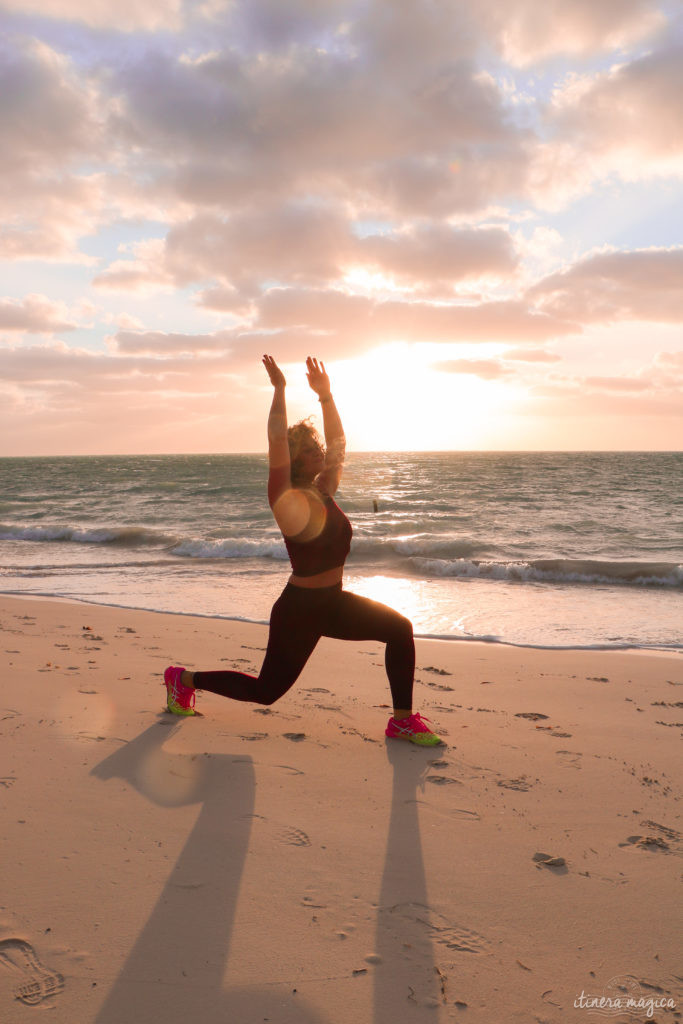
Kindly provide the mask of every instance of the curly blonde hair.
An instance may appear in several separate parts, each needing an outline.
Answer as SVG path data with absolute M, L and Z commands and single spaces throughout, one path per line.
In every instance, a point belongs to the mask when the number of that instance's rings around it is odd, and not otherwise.
M 296 482 L 298 477 L 299 461 L 298 457 L 303 443 L 311 442 L 318 446 L 324 454 L 325 448 L 321 437 L 311 421 L 311 416 L 288 428 L 287 434 L 290 456 L 292 482 Z

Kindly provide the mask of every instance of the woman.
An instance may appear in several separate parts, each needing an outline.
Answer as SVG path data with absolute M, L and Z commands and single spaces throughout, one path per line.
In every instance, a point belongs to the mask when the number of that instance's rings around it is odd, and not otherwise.
M 168 710 L 179 715 L 194 715 L 195 687 L 238 700 L 270 705 L 283 696 L 296 681 L 321 636 L 358 641 L 380 641 L 386 644 L 385 663 L 393 700 L 393 711 L 385 735 L 426 746 L 442 743 L 419 714 L 412 714 L 412 694 L 415 660 L 412 623 L 391 608 L 342 589 L 343 566 L 350 549 L 352 526 L 332 497 L 338 487 L 343 466 L 345 438 L 323 362 L 307 357 L 307 379 L 322 406 L 326 452 L 312 426 L 305 420 L 288 429 L 285 400 L 286 379 L 271 355 L 262 358 L 275 392 L 268 420 L 269 462 L 268 500 L 288 550 L 293 570 L 286 587 L 272 609 L 267 652 L 258 678 L 238 671 L 190 671 L 178 666 L 169 666 L 164 673 Z

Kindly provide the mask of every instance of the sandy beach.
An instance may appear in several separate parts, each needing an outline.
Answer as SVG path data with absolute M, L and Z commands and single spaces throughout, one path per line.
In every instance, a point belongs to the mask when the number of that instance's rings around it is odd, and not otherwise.
M 392 1024 L 405 1021 L 528 1022 L 593 1021 L 601 997 L 612 1021 L 676 1020 L 683 1010 L 679 890 L 683 851 L 680 793 L 680 744 L 683 725 L 683 659 L 677 655 L 520 649 L 493 644 L 418 640 L 416 705 L 448 744 L 431 750 L 384 739 L 389 697 L 380 645 L 321 641 L 294 690 L 270 709 L 198 693 L 200 716 L 186 720 L 166 714 L 162 672 L 168 663 L 259 670 L 265 643 L 265 626 L 62 602 L 1 597 L 3 690 L 0 706 L 0 781 L 3 881 L 0 915 L 0 1021 L 19 1024 L 49 1009 L 49 1020 L 66 1024 L 229 1024 Z M 630 997 L 641 1006 L 622 1013 L 615 1000 Z

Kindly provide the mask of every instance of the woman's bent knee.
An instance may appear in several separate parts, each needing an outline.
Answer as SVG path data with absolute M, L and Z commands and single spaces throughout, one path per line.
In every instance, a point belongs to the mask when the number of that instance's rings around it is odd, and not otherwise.
M 283 693 L 279 692 L 272 692 L 270 693 L 265 693 L 254 697 L 254 702 L 262 706 L 271 706 L 283 696 Z
M 394 628 L 396 635 L 403 639 L 412 639 L 413 635 L 413 626 L 412 621 L 399 613 L 396 613 Z

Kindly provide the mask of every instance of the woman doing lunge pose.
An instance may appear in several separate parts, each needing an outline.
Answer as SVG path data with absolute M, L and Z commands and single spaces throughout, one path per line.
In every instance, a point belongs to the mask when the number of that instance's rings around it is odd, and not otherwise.
M 343 567 L 350 548 L 352 529 L 349 521 L 333 499 L 342 473 L 345 443 L 342 425 L 330 389 L 330 382 L 323 363 L 309 356 L 306 363 L 308 380 L 322 407 L 326 449 L 314 429 L 306 420 L 287 429 L 284 375 L 270 355 L 262 359 L 275 391 L 268 421 L 269 461 L 268 500 L 283 535 L 293 570 L 285 589 L 272 608 L 267 651 L 258 677 L 236 671 L 189 671 L 179 666 L 169 666 L 164 673 L 168 710 L 177 715 L 194 715 L 195 688 L 240 700 L 269 706 L 283 696 L 296 681 L 321 636 L 353 641 L 379 641 L 385 643 L 385 662 L 394 708 L 385 735 L 428 746 L 442 743 L 419 714 L 412 714 L 412 694 L 415 663 L 415 649 L 411 622 L 389 607 L 342 589 Z

